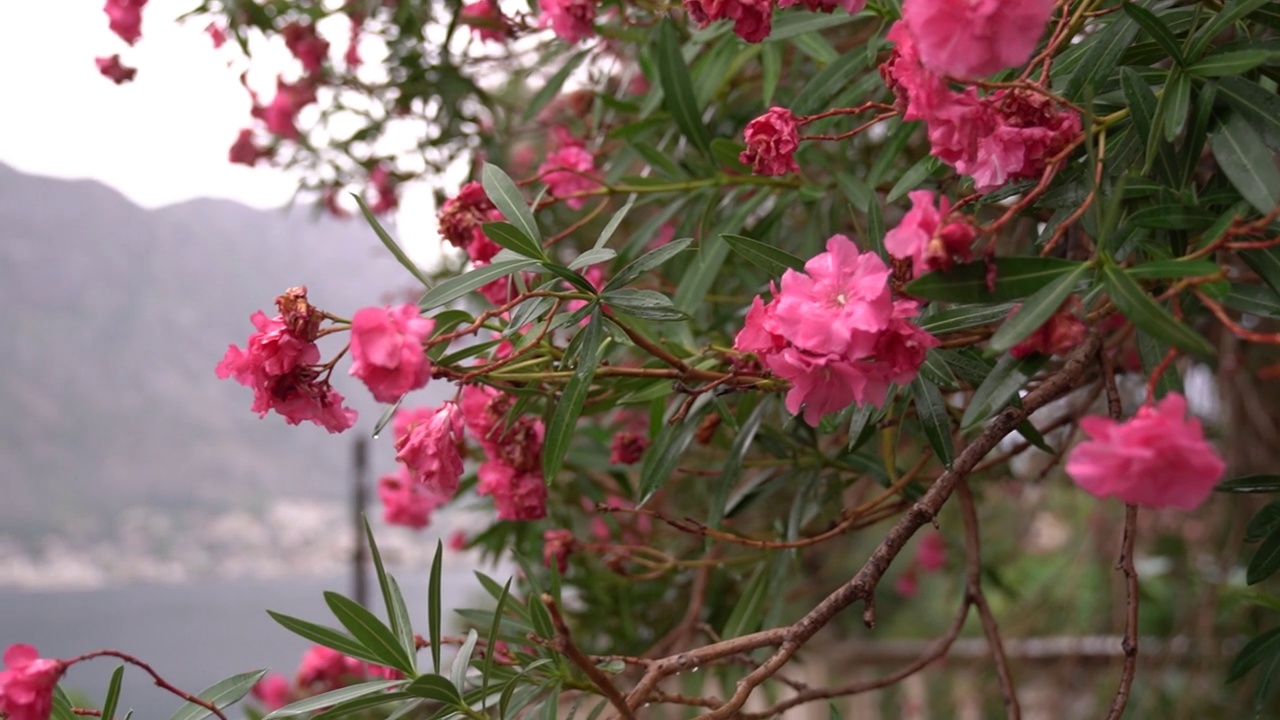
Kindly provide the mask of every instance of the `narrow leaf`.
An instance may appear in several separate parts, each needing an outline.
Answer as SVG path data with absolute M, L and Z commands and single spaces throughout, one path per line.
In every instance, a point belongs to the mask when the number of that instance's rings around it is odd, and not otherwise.
M 549 260 L 542 247 L 529 238 L 514 225 L 504 222 L 488 222 L 482 226 L 485 235 L 500 246 L 523 256 L 542 261 Z
M 908 294 L 928 300 L 971 303 L 981 303 L 1014 300 L 1031 295 L 1042 288 L 1047 283 L 1080 267 L 1082 263 L 1054 258 L 1025 257 L 994 258 L 994 292 L 988 289 L 987 282 L 989 267 L 987 262 L 981 261 L 957 265 L 946 271 L 930 272 L 907 285 L 905 289 Z
M 441 658 L 442 616 L 442 573 L 443 563 L 442 559 L 443 547 L 442 543 L 438 541 L 430 572 L 428 592 L 428 624 L 430 647 L 434 671 L 438 673 L 442 669 Z
M 199 693 L 197 697 L 208 702 L 220 710 L 230 706 L 242 699 L 268 671 L 263 669 L 233 676 L 218 682 Z M 192 703 L 186 703 L 169 720 L 201 720 L 214 715 L 209 709 Z
M 665 105 L 683 134 L 705 158 L 710 158 L 710 141 L 693 89 L 688 69 L 685 64 L 677 31 L 671 20 L 664 18 L 660 24 L 654 57 Z
M 625 266 L 607 282 L 602 291 L 607 293 L 624 287 L 637 279 L 645 273 L 660 266 L 688 248 L 692 242 L 692 238 L 682 238 L 670 242 L 641 256 Z
M 803 271 L 805 261 L 777 247 L 744 236 L 733 234 L 722 234 L 721 236 L 731 249 L 772 276 L 779 276 L 787 269 Z
M 912 383 L 914 402 L 918 419 L 932 448 L 947 469 L 951 468 L 955 456 L 951 419 L 945 402 L 938 388 L 932 383 L 918 377 Z
M 512 578 L 509 578 L 498 597 L 493 613 L 493 619 L 487 639 L 486 653 L 483 662 L 481 675 L 482 681 L 481 695 L 483 699 L 481 709 L 487 709 L 488 690 L 501 626 L 506 605 L 509 599 L 509 595 Z
M 1238 680 L 1266 659 L 1280 654 L 1280 628 L 1273 628 L 1249 641 L 1239 652 L 1227 672 L 1227 682 Z
M 1043 358 L 1034 356 L 1019 360 L 1006 353 L 997 363 L 974 393 L 961 421 L 961 428 L 966 430 L 984 421 L 1004 408 L 1025 384 L 1027 380 L 1043 362 Z
M 116 711 L 120 695 L 122 680 L 125 666 L 121 665 L 114 670 L 109 681 L 108 689 L 103 704 L 101 717 L 109 719 L 115 718 Z
M 1187 73 L 1199 77 L 1211 77 L 1234 76 L 1239 75 L 1262 64 L 1276 59 L 1277 53 L 1271 50 L 1257 49 L 1247 50 L 1229 51 L 1212 54 L 1193 64 L 1187 68 Z
M 1215 132 L 1210 133 L 1209 142 L 1214 156 L 1223 172 L 1242 196 L 1260 212 L 1266 214 L 1280 204 L 1280 170 L 1276 169 L 1275 163 L 1260 134 L 1240 115 L 1232 112 Z
M 308 640 L 350 656 L 376 663 L 381 663 L 379 656 L 367 649 L 353 637 L 337 630 L 279 613 L 268 610 L 268 614 L 278 623 L 292 632 Z
M 1280 530 L 1275 530 L 1262 541 L 1248 565 L 1246 572 L 1246 581 L 1248 585 L 1253 585 L 1266 579 L 1275 573 L 1280 567 Z
M 1155 14 L 1143 7 L 1132 2 L 1123 2 L 1122 7 L 1123 11 L 1139 24 L 1146 33 L 1179 65 L 1186 64 L 1180 44 L 1172 31 Z
M 325 601 L 340 623 L 384 665 L 398 669 L 408 675 L 413 675 L 415 672 L 412 660 L 391 630 L 374 615 L 358 603 L 335 592 L 327 591 L 324 595 Z
M 498 261 L 485 266 L 474 269 L 462 275 L 446 279 L 432 287 L 422 297 L 419 302 L 419 307 L 424 310 L 430 310 L 450 302 L 484 285 L 537 264 L 533 259 L 523 259 Z
M 382 226 L 361 197 L 355 193 L 351 194 L 355 199 L 366 221 L 383 244 L 398 262 L 426 287 L 431 287 L 431 282 L 416 264 L 404 252 L 396 242 Z
M 687 314 L 675 307 L 671 299 L 658 291 L 624 288 L 601 295 L 601 301 L 611 308 L 642 319 L 665 322 L 686 320 Z
M 467 636 L 455 657 L 451 669 L 451 679 L 454 686 L 460 690 L 464 688 L 467 671 L 478 640 L 478 632 L 473 628 L 468 631 Z
M 1280 475 L 1251 475 L 1226 480 L 1219 483 L 1214 487 L 1217 492 L 1239 493 L 1275 493 L 1280 492 Z
M 1166 310 L 1158 304 L 1131 278 L 1119 268 L 1108 263 L 1103 269 L 1103 281 L 1109 295 L 1118 309 L 1137 326 L 1154 337 L 1164 340 L 1186 351 L 1204 355 L 1212 355 L 1215 349 L 1204 337 L 1176 319 Z
M 507 174 L 495 165 L 485 163 L 482 170 L 482 185 L 487 195 L 506 220 L 540 247 L 542 239 L 532 212 L 519 189 Z
M 412 659 L 416 654 L 416 645 L 409 615 L 400 589 L 394 578 L 387 574 L 370 525 L 366 516 L 362 519 L 372 559 L 392 631 L 399 640 L 406 654 Z
M 1070 272 L 1060 276 L 1047 284 L 1028 298 L 1024 304 L 998 329 L 989 342 L 990 349 L 997 353 L 1003 353 L 1035 331 L 1055 314 L 1065 301 L 1075 290 L 1079 282 L 1090 269 L 1089 265 L 1081 265 Z
M 406 681 L 402 680 L 385 681 L 385 680 L 357 684 L 312 696 L 287 705 L 268 714 L 262 720 L 275 720 L 279 718 L 292 717 L 335 706 L 340 703 L 375 694 L 405 685 Z
M 575 434 L 577 421 L 590 389 L 600 358 L 602 326 L 603 322 L 601 313 L 598 307 L 593 312 L 587 327 L 582 332 L 582 344 L 575 369 L 555 406 L 554 414 L 547 426 L 542 458 L 543 479 L 550 485 L 558 474 L 571 441 Z

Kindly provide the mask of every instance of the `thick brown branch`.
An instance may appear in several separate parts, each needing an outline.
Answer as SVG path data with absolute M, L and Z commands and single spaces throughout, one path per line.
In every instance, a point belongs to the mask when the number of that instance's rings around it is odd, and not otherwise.
M 610 702 L 625 720 L 635 720 L 633 712 L 620 692 L 608 677 L 574 644 L 569 628 L 554 599 L 550 595 L 542 594 L 541 599 L 550 613 L 557 635 L 555 641 L 556 649 L 567 657 L 583 672 Z

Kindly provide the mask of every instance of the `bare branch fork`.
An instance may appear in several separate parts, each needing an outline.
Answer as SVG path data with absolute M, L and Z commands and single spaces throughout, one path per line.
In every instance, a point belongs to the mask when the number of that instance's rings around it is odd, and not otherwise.
M 1022 400 L 1021 407 L 1008 407 L 994 417 L 983 432 L 955 459 L 952 469 L 943 473 L 917 502 L 911 506 L 888 533 L 858 572 L 805 615 L 792 624 L 731 639 L 655 660 L 624 700 L 632 712 L 649 700 L 661 681 L 667 677 L 725 657 L 765 647 L 776 647 L 774 653 L 759 666 L 737 682 L 734 693 L 720 707 L 698 716 L 696 720 L 726 720 L 738 713 L 754 689 L 777 672 L 810 639 L 840 612 L 856 601 L 870 602 L 877 585 L 890 564 L 917 530 L 933 520 L 961 481 L 998 443 L 1035 411 L 1079 386 L 1095 363 L 1101 344 L 1099 337 L 1093 333 L 1068 356 L 1062 368 L 1028 393 Z

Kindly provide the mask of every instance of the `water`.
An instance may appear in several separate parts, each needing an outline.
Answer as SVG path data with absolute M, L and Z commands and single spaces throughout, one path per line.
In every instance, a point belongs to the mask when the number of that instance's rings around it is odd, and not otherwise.
M 350 595 L 349 577 L 266 581 L 205 581 L 196 585 L 136 586 L 81 592 L 33 592 L 0 590 L 0 649 L 18 641 L 35 645 L 44 657 L 69 658 L 89 651 L 108 648 L 126 652 L 148 663 L 171 684 L 194 694 L 230 675 L 266 667 L 291 677 L 309 643 L 285 630 L 266 615 L 266 609 L 337 627 L 322 597 L 322 591 L 333 590 Z M 134 708 L 137 720 L 164 720 L 183 704 L 181 700 L 155 687 L 143 670 L 126 667 L 120 709 Z M 99 707 L 110 675 L 119 662 L 111 658 L 99 658 L 73 667 L 64 679 L 64 687 L 85 693 Z M 427 570 L 393 572 L 401 586 L 416 631 L 426 634 Z M 445 607 L 484 606 L 483 594 L 459 562 L 455 572 L 446 571 L 443 584 Z M 371 577 L 371 606 L 383 616 L 376 580 Z M 242 716 L 233 708 L 228 717 Z M 450 613 L 446 612 L 446 628 L 450 627 Z

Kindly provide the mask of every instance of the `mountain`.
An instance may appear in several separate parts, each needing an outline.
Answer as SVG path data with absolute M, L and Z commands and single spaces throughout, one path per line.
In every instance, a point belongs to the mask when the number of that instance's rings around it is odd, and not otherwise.
M 259 210 L 222 200 L 197 200 L 154 210 L 140 208 L 104 184 L 29 176 L 0 165 L 0 469 L 0 534 L 21 535 L 54 528 L 82 533 L 111 522 L 112 513 L 130 506 L 189 508 L 238 505 L 284 494 L 339 498 L 347 493 L 352 436 L 367 436 L 382 410 L 340 365 L 334 383 L 362 414 L 356 427 L 340 438 L 312 425 L 290 426 L 273 413 L 262 419 L 251 413 L 249 389 L 215 378 L 214 367 L 231 342 L 242 346 L 252 329 L 248 316 L 259 308 L 274 315 L 273 299 L 290 286 L 307 285 L 313 304 L 342 316 L 410 288 L 411 279 L 384 250 L 364 221 L 313 217 L 310 209 Z M 375 468 L 390 468 L 391 445 L 385 438 L 372 444 Z M 326 358 L 342 348 L 342 339 L 321 340 Z M 422 393 L 422 403 L 437 401 L 448 388 Z

